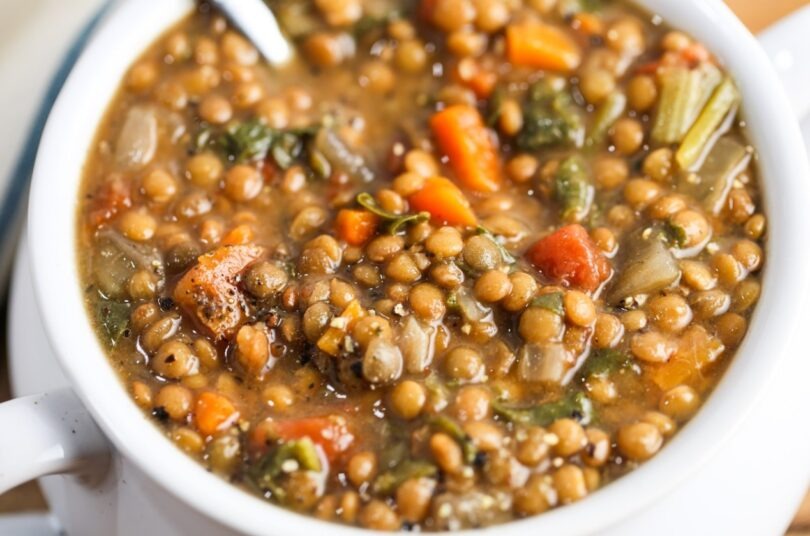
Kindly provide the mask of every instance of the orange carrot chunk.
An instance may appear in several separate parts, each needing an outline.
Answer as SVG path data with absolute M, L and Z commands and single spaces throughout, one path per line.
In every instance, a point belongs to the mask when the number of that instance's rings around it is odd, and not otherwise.
M 338 212 L 335 223 L 337 235 L 340 239 L 353 246 L 362 246 L 374 236 L 379 220 L 377 216 L 365 210 L 359 210 L 343 209 Z
M 329 416 L 325 417 L 313 417 L 276 422 L 275 430 L 280 440 L 288 441 L 308 437 L 312 442 L 321 447 L 328 460 L 332 462 L 339 456 L 350 448 L 354 442 L 355 437 L 348 428 L 346 421 L 342 416 Z
M 177 284 L 173 295 L 176 302 L 196 321 L 217 339 L 231 338 L 244 321 L 245 299 L 237 284 L 237 279 L 247 266 L 261 256 L 265 250 L 255 245 L 234 245 L 221 247 L 198 258 L 198 263 L 186 272 Z
M 506 31 L 507 58 L 514 65 L 563 72 L 571 72 L 580 66 L 582 55 L 580 48 L 574 40 L 563 30 L 554 26 L 540 23 L 525 23 L 509 26 Z
M 253 241 L 254 237 L 254 232 L 251 226 L 246 224 L 240 224 L 226 234 L 222 241 L 222 245 L 242 245 Z
M 195 404 L 194 419 L 197 429 L 205 436 L 211 436 L 231 425 L 239 417 L 239 413 L 231 402 L 225 396 L 212 392 L 205 392 L 200 394 Z
M 493 192 L 498 190 L 502 181 L 501 166 L 496 146 L 477 109 L 468 105 L 453 105 L 434 115 L 430 122 L 432 130 L 442 152 L 447 155 L 449 162 L 459 181 L 466 189 L 482 192 Z
M 609 262 L 591 240 L 585 228 L 578 224 L 573 224 L 561 228 L 540 240 L 529 249 L 526 254 L 527 259 L 546 276 L 553 280 L 591 292 L 595 291 L 611 275 L 611 267 Z
M 442 177 L 434 177 L 426 179 L 422 189 L 413 194 L 408 198 L 411 209 L 418 212 L 427 212 L 431 214 L 431 221 L 438 225 L 455 225 L 471 227 L 477 225 L 477 219 L 462 191 L 451 181 Z

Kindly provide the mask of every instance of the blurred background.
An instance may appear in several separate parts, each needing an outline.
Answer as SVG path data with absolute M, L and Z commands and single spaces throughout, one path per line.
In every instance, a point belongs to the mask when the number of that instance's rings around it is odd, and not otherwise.
M 51 7 L 58 3 L 47 0 L 32 0 L 20 1 L 0 0 L 0 51 L 4 46 L 8 47 L 12 40 L 23 33 L 20 25 L 37 17 L 44 17 L 55 25 L 63 22 L 65 16 L 71 17 L 72 2 L 62 3 L 60 8 Z M 810 4 L 810 0 L 725 0 L 751 30 L 756 33 L 795 9 Z M 0 515 L 45 511 L 47 507 L 35 482 L 0 496 Z M 6 339 L 6 313 L 4 284 L 0 281 L 0 401 L 5 400 L 10 396 L 8 385 L 5 359 Z M 798 511 L 788 534 L 790 536 L 810 536 L 810 494 Z M 18 95 L 28 95 L 31 100 L 37 99 L 38 91 L 31 92 L 25 87 L 20 87 L 14 92 Z M 0 162 L 0 173 L 11 173 L 8 162 Z M 7 124 L 3 117 L 10 112 L 0 109 L 0 123 Z M 3 143 L 23 144 L 21 135 L 19 140 L 7 140 Z M 35 108 L 39 102 L 31 102 L 31 106 Z M 0 265 L 0 277 L 4 269 Z M 0 68 L 3 61 L 0 57 Z M 51 12 L 43 13 L 46 9 Z M 30 60 L 36 58 L 25 57 Z M 47 40 L 48 36 L 42 36 Z

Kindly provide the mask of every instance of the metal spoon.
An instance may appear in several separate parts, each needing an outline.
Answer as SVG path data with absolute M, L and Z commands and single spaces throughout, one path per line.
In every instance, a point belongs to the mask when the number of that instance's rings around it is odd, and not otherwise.
M 270 64 L 278 66 L 285 64 L 293 57 L 293 50 L 286 38 L 283 34 L 271 9 L 261 0 L 209 0 L 210 4 L 214 6 L 236 26 L 240 29 Z

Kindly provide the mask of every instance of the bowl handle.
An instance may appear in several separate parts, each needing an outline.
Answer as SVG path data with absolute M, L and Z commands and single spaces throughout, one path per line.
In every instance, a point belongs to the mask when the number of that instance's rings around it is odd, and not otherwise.
M 807 52 L 810 48 L 810 5 L 797 11 L 773 25 L 759 35 L 760 42 L 773 63 L 786 90 L 792 107 L 798 118 L 803 118 L 810 114 L 810 63 L 807 59 Z
M 107 441 L 82 404 L 72 390 L 66 388 L 47 393 L 22 397 L 0 404 L 0 451 L 0 494 L 20 484 L 42 476 L 61 473 L 70 473 L 91 476 L 106 468 L 110 450 Z

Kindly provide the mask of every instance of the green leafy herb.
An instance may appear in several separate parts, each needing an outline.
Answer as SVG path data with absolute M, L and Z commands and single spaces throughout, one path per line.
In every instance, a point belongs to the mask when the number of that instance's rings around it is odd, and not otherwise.
M 563 292 L 553 292 L 549 293 L 543 294 L 532 300 L 532 306 L 544 308 L 558 315 L 562 316 L 564 315 L 563 296 Z
M 259 160 L 265 158 L 272 145 L 274 138 L 274 131 L 258 121 L 254 120 L 246 122 L 233 124 L 217 138 L 216 143 L 219 148 L 227 157 L 229 161 L 240 162 Z
M 124 302 L 113 300 L 109 300 L 99 296 L 96 306 L 96 312 L 97 318 L 109 340 L 109 343 L 113 348 L 127 332 L 129 328 L 131 305 Z
M 573 100 L 568 92 L 564 88 L 560 89 L 555 88 L 547 81 L 543 80 L 534 84 L 529 92 L 529 98 L 524 107 L 524 125 L 517 137 L 516 142 L 519 149 L 526 151 L 535 151 L 554 146 L 571 146 L 580 147 L 583 142 L 584 130 L 583 121 Z
M 405 481 L 415 478 L 430 477 L 434 476 L 438 473 L 438 469 L 433 463 L 423 460 L 405 460 L 397 466 L 390 470 L 383 473 L 376 478 L 373 484 L 372 489 L 375 494 L 386 495 L 390 495 Z
M 568 158 L 561 163 L 556 173 L 554 183 L 554 194 L 561 207 L 561 216 L 563 220 L 570 222 L 580 222 L 586 218 L 590 209 L 594 195 L 594 189 L 588 178 L 584 161 L 580 156 L 576 155 Z
M 636 368 L 633 358 L 628 353 L 614 349 L 598 349 L 591 351 L 580 371 L 581 377 L 587 377 L 591 375 L 602 375 L 611 374 L 623 370 L 632 370 Z
M 476 232 L 481 235 L 485 236 L 491 240 L 497 247 L 505 264 L 514 264 L 518 261 L 514 257 L 489 229 L 481 225 L 476 228 Z
M 514 407 L 508 406 L 499 400 L 493 401 L 493 409 L 497 415 L 513 423 L 547 426 L 556 420 L 563 418 L 573 418 L 583 424 L 588 424 L 596 418 L 590 399 L 582 391 L 576 391 L 568 394 L 559 400 L 529 407 Z
M 364 192 L 357 195 L 357 202 L 368 211 L 376 215 L 387 222 L 387 228 L 390 234 L 396 234 L 407 225 L 424 222 L 430 220 L 430 214 L 427 212 L 414 213 L 401 215 L 390 212 L 379 206 L 373 196 L 369 192 Z
M 308 437 L 283 443 L 260 459 L 250 470 L 248 475 L 251 481 L 262 491 L 270 491 L 275 498 L 282 503 L 286 498 L 286 492 L 277 480 L 284 472 L 285 462 L 292 460 L 296 462 L 299 469 L 314 471 L 321 471 L 321 462 L 314 444 Z
M 431 426 L 445 433 L 454 439 L 460 446 L 466 463 L 471 464 L 475 460 L 478 450 L 473 443 L 471 438 L 462 428 L 457 422 L 443 415 L 438 415 L 432 418 L 430 422 Z
M 664 223 L 661 231 L 664 242 L 671 247 L 682 248 L 687 242 L 687 234 L 684 228 L 675 224 L 670 221 Z

